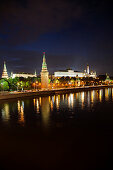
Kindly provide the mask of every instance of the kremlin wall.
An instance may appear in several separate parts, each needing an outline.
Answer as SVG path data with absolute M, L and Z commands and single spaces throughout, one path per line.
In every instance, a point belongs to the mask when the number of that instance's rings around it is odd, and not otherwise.
M 49 75 L 49 74 L 46 61 L 45 52 L 43 52 L 43 57 L 42 68 L 39 76 L 38 77 L 35 70 L 35 74 L 23 73 L 11 73 L 11 76 L 8 76 L 6 64 L 4 61 L 4 65 L 1 79 L 0 94 L 0 99 L 20 98 L 21 97 L 40 96 L 50 95 L 74 92 L 84 91 L 88 90 L 104 88 L 108 87 L 113 86 L 113 80 L 110 79 L 108 75 L 106 75 L 106 80 L 102 81 L 96 76 L 96 72 L 91 71 L 90 73 L 89 65 L 87 65 L 87 68 L 83 72 L 75 71 L 71 69 L 56 71 L 53 75 Z M 13 88 L 12 88 L 10 83 L 10 88 L 9 87 L 8 81 L 10 82 L 10 78 L 12 78 L 12 80 L 17 81 L 15 85 L 13 84 L 12 83 Z M 22 84 L 20 83 L 26 84 L 26 80 L 28 84 L 30 84 L 29 88 L 25 87 L 27 86 L 22 86 Z M 7 84 L 6 88 L 5 90 L 4 82 Z M 19 79 L 14 80 L 17 76 Z M 27 78 L 34 78 L 28 80 Z
M 56 78 L 65 77 L 80 77 L 78 78 L 89 77 L 95 78 L 97 77 L 96 72 L 91 71 L 90 73 L 89 65 L 87 65 L 87 69 L 86 69 L 82 72 L 71 70 L 73 69 L 61 70 L 54 72 L 53 77 L 58 77 Z M 47 83 L 47 78 L 48 80 L 49 73 L 47 69 L 46 59 L 45 56 L 45 52 L 43 52 L 43 57 L 42 70 L 40 74 L 41 74 L 41 76 L 42 88 L 43 88 L 45 83 Z M 28 78 L 29 77 L 37 77 L 36 71 L 35 74 L 23 73 L 11 73 L 11 77 L 13 78 L 18 77 Z M 4 66 L 2 74 L 2 78 L 7 78 L 9 77 L 7 71 L 6 64 L 4 61 Z M 48 84 L 46 84 L 46 87 L 48 87 Z

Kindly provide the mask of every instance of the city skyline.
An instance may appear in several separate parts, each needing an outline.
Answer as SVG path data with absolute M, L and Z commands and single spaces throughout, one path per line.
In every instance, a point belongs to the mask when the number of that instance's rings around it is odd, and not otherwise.
M 113 91 L 113 0 L 1 0 L 0 5 L 0 140 L 1 144 L 0 153 L 0 169 L 9 170 L 33 169 L 44 170 L 109 170 L 113 169 Z
M 77 73 L 78 72 L 79 73 L 80 71 L 80 75 L 82 72 L 82 74 L 86 73 L 90 74 L 91 73 L 92 74 L 93 72 L 96 76 L 96 71 L 91 69 L 89 65 L 87 63 L 87 65 L 84 69 L 83 67 L 81 71 L 79 70 L 74 70 L 71 68 L 73 67 L 68 68 L 64 68 L 64 70 L 63 69 L 55 71 L 52 72 L 54 73 L 49 73 L 54 75 L 56 71 L 57 72 L 62 71 L 66 72 L 65 71 L 71 70 L 74 72 L 75 71 Z M 7 69 L 7 73 L 9 77 L 10 77 L 10 76 L 14 78 L 17 74 L 19 75 L 24 74 L 28 74 L 29 75 L 30 74 L 36 76 L 36 75 L 39 76 L 40 74 L 40 70 L 37 74 L 37 72 L 35 68 L 35 72 L 26 72 L 21 70 L 20 72 L 14 72 L 13 69 L 10 73 Z M 2 68 L 2 72 L 4 72 L 4 66 L 6 70 L 6 65 L 7 65 L 6 61 L 4 61 L 3 68 L 1 67 Z M 45 56 L 46 56 L 45 52 L 43 52 L 43 59 L 44 57 Z M 43 60 L 42 63 L 43 65 Z
M 109 75 L 113 75 L 113 69 L 112 65 L 113 61 L 113 52 L 112 45 L 113 47 L 112 18 L 113 14 L 112 9 L 112 1 L 100 0 L 101 1 L 94 0 L 90 1 L 86 0 L 85 1 L 79 0 L 73 1 L 65 0 L 60 0 L 52 2 L 51 0 L 45 1 L 26 0 L 20 1 L 16 0 L 8 1 L 1 1 L 0 12 L 0 22 L 1 26 L 0 31 L 0 63 L 3 63 L 4 59 L 9 67 L 9 71 L 20 72 L 21 70 L 27 72 L 34 72 L 33 67 L 37 69 L 38 73 L 41 69 L 41 57 L 42 51 L 45 51 L 47 55 L 49 72 L 51 72 L 71 67 L 71 68 L 76 70 L 80 70 L 85 67 L 87 63 L 93 67 L 92 69 L 97 71 L 98 74 L 103 74 L 108 73 Z M 0 73 L 2 70 L 0 67 Z

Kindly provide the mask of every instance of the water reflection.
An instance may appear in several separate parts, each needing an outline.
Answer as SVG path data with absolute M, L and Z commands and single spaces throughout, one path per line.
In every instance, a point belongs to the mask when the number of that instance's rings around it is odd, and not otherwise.
M 36 113 L 40 113 L 39 108 L 40 108 L 39 104 L 39 100 L 37 99 L 33 99 L 34 107 L 36 111 Z
M 71 93 L 68 97 L 68 106 L 69 108 L 73 108 L 74 102 L 74 94 Z
M 17 100 L 19 101 L 17 102 L 18 108 L 18 113 L 19 117 L 18 122 L 22 125 L 24 125 L 25 121 L 24 116 L 24 101 Z
M 112 102 L 113 100 L 113 88 L 111 89 L 112 91 Z
M 99 93 L 99 101 L 101 102 L 102 101 L 103 91 L 104 90 L 100 90 Z
M 93 91 L 95 90 L 91 91 L 91 102 L 94 103 L 94 99 L 95 91 Z
M 2 111 L 2 120 L 5 121 L 9 121 L 10 118 L 9 105 L 8 103 L 5 103 L 3 106 L 1 113 Z
M 57 97 L 56 95 L 56 99 L 55 103 L 56 101 L 56 107 L 58 111 L 59 109 L 59 105 L 60 99 L 60 95 L 58 95 Z
M 41 111 L 42 121 L 43 125 L 47 127 L 49 125 L 50 115 L 50 108 L 49 101 L 49 97 L 42 97 L 41 100 Z
M 105 100 L 108 101 L 109 97 L 108 93 L 108 89 L 105 89 Z
M 84 108 L 84 104 L 85 96 L 85 92 L 82 92 L 81 95 L 82 106 L 82 110 Z
M 112 100 L 113 102 L 113 87 L 112 89 L 108 88 L 104 89 L 96 90 L 82 92 L 76 93 L 64 94 L 45 97 L 38 97 L 33 99 L 17 100 L 15 98 L 14 102 L 3 102 L 0 106 L 0 117 L 1 117 L 0 121 L 4 121 L 3 122 L 7 121 L 7 125 L 10 119 L 10 124 L 14 122 L 15 120 L 16 124 L 18 119 L 18 123 L 23 126 L 32 121 L 40 121 L 42 125 L 48 127 L 50 123 L 51 121 L 52 123 L 52 116 L 59 116 L 63 115 L 63 117 L 65 117 L 67 113 L 76 115 L 76 113 L 78 110 L 82 110 L 87 109 L 89 110 L 97 104 L 102 102 L 105 101 L 107 102 Z M 28 119 L 29 121 L 25 120 Z
M 90 91 L 88 91 L 87 101 L 88 103 L 88 107 L 90 107 L 90 101 L 91 103 L 90 95 Z

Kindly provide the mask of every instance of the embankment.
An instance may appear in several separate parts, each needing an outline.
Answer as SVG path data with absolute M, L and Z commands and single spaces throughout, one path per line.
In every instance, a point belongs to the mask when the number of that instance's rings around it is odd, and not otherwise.
M 90 86 L 82 87 L 70 88 L 58 89 L 48 90 L 33 92 L 14 92 L 16 93 L 5 92 L 0 94 L 0 100 L 8 99 L 21 98 L 30 97 L 34 96 L 32 97 L 39 96 L 44 96 L 53 95 L 60 94 L 73 93 L 92 90 L 97 90 L 106 88 L 110 88 L 113 87 L 113 85 L 105 85 L 103 86 Z

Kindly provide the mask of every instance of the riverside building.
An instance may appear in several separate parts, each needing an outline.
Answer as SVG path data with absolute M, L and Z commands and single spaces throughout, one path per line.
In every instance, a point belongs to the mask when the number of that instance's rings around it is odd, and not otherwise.
M 46 59 L 45 56 L 45 52 L 43 52 L 43 60 L 41 74 L 41 89 L 47 89 L 48 87 L 48 82 L 49 78 L 48 80 L 49 73 L 47 69 Z
M 2 74 L 2 78 L 4 78 L 8 79 L 8 75 L 6 65 L 5 60 L 4 62 L 4 66 Z
M 91 77 L 96 78 L 96 72 L 91 71 L 90 73 L 89 66 L 88 64 L 87 66 L 87 70 L 84 70 L 84 72 L 75 71 L 71 69 L 63 70 L 58 71 L 54 72 L 54 77 L 81 77 L 79 78 L 86 77 Z
M 34 73 L 36 74 L 26 73 L 11 73 L 11 77 L 13 78 L 18 77 L 28 78 L 31 77 L 29 78 L 37 77 L 36 72 Z

